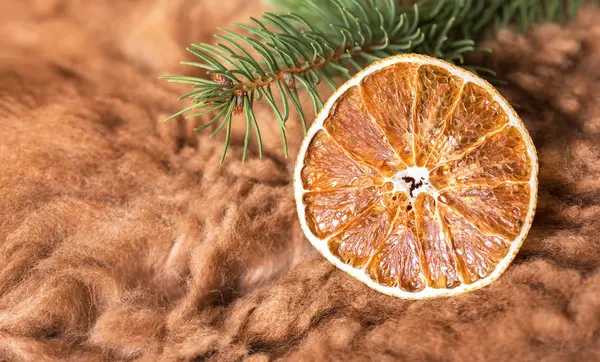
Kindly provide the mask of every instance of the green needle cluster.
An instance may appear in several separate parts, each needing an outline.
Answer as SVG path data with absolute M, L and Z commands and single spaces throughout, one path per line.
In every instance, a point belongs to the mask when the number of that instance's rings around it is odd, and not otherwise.
M 167 81 L 189 84 L 193 89 L 179 98 L 191 100 L 191 105 L 167 119 L 184 115 L 189 118 L 210 114 L 212 118 L 196 130 L 202 130 L 212 127 L 211 137 L 225 131 L 225 142 L 221 163 L 225 158 L 230 140 L 232 122 L 245 119 L 246 129 L 243 152 L 245 162 L 252 134 L 257 139 L 259 157 L 262 157 L 262 141 L 254 110 L 254 103 L 264 101 L 269 105 L 280 130 L 284 153 L 287 158 L 286 123 L 292 110 L 296 112 L 306 133 L 306 112 L 317 113 L 324 104 L 317 87 L 323 81 L 335 90 L 341 80 L 347 79 L 374 61 L 399 53 L 420 53 L 443 59 L 474 71 L 494 75 L 493 71 L 464 64 L 465 56 L 476 51 L 488 51 L 476 46 L 483 34 L 516 22 L 524 32 L 532 23 L 544 21 L 561 21 L 572 16 L 585 0 L 428 0 L 414 1 L 392 0 L 269 0 L 281 13 L 266 12 L 260 19 L 250 18 L 249 24 L 234 24 L 238 31 L 219 29 L 217 44 L 194 44 L 187 50 L 197 57 L 198 61 L 182 63 L 206 70 L 208 77 L 166 76 Z M 300 91 L 306 91 L 313 103 L 312 110 L 303 109 L 299 96 Z

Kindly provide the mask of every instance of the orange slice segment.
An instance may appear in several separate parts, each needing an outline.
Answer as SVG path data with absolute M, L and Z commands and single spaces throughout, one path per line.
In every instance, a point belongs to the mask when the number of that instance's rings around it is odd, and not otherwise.
M 527 215 L 530 198 L 530 186 L 526 183 L 506 183 L 496 186 L 472 186 L 456 189 L 449 189 L 439 194 L 438 201 L 447 206 L 457 213 L 464 216 L 471 224 L 476 225 L 482 231 L 504 236 L 508 238 L 513 238 L 517 237 Z
M 379 169 L 380 171 L 389 173 L 399 169 L 405 168 L 404 164 L 389 143 L 383 133 L 383 130 L 369 118 L 369 114 L 366 110 L 357 88 L 352 88 L 342 96 L 338 100 L 334 106 L 335 110 L 330 117 L 324 122 L 324 127 L 340 146 L 349 152 L 353 157 Z
M 496 266 L 506 255 L 510 249 L 510 245 L 507 240 L 498 236 L 485 234 L 473 226 L 473 224 L 461 216 L 456 214 L 444 207 L 440 207 L 439 209 L 444 221 L 447 226 L 449 235 L 453 242 L 453 246 L 456 253 L 456 259 L 462 273 L 462 277 L 466 282 L 471 284 L 481 279 L 489 276 Z
M 390 143 L 401 157 L 406 165 L 410 166 L 414 165 L 413 133 L 414 104 L 416 100 L 416 93 L 415 89 L 417 65 L 412 63 L 397 63 L 372 74 L 367 74 L 362 81 L 358 83 L 364 104 L 375 123 L 381 127 Z
M 344 262 L 355 267 L 362 267 L 368 262 L 382 243 L 387 235 L 391 226 L 394 217 L 396 213 L 396 208 L 390 197 L 385 197 L 367 211 L 358 217 L 340 233 L 331 238 L 328 244 L 331 253 Z
M 416 166 L 425 166 L 429 158 L 436 146 L 440 146 L 444 140 L 438 141 L 441 134 L 445 131 L 448 118 L 452 115 L 459 103 L 463 82 L 461 78 L 452 74 L 445 69 L 433 66 L 428 67 L 419 67 L 418 72 L 418 78 L 417 101 L 415 105 L 415 148 Z M 433 163 L 438 160 L 432 160 Z
M 537 199 L 537 158 L 534 146 L 522 122 L 507 102 L 494 88 L 474 74 L 437 59 L 415 55 L 401 55 L 377 62 L 359 73 L 336 91 L 316 119 L 300 149 L 294 175 L 295 194 L 300 223 L 308 239 L 329 261 L 375 290 L 398 297 L 416 299 L 459 294 L 488 285 L 503 273 L 520 248 L 532 223 Z
M 531 179 L 532 163 L 527 150 L 527 145 L 518 127 L 508 126 L 490 134 L 478 145 L 467 150 L 462 156 L 455 160 L 446 163 L 433 169 L 430 174 L 430 181 L 436 188 L 441 189 L 450 186 L 473 184 L 491 184 L 504 181 L 518 181 L 527 182 Z
M 305 165 L 302 170 L 302 177 L 303 187 L 307 190 L 325 190 L 342 187 L 353 187 L 373 185 L 376 181 L 379 174 L 377 170 L 365 164 L 358 162 L 350 156 L 329 136 L 325 132 L 321 131 L 315 136 L 310 149 L 306 156 Z
M 409 225 L 406 221 L 403 210 L 406 210 L 405 204 L 409 203 L 406 196 L 401 202 L 397 217 L 393 226 L 381 245 L 380 249 L 374 255 L 370 261 L 366 270 L 370 278 L 375 282 L 387 287 L 397 288 L 410 293 L 418 292 L 424 289 L 426 285 L 421 262 L 421 245 L 418 241 L 413 229 Z
M 480 85 L 470 82 L 465 84 L 461 91 L 460 98 L 456 107 L 446 122 L 442 135 L 436 139 L 433 148 L 426 162 L 429 168 L 442 163 L 456 158 L 493 131 L 501 128 L 509 122 L 508 116 L 502 107 L 486 89 L 485 85 Z
M 435 288 L 452 288 L 460 284 L 455 252 L 452 245 L 452 241 L 446 231 L 442 219 L 437 210 L 436 200 L 428 194 L 420 194 L 415 203 L 415 212 L 417 216 L 417 220 L 416 224 L 418 237 L 423 253 L 422 261 L 425 266 L 424 271 L 429 285 Z
M 345 226 L 357 216 L 375 204 L 383 195 L 380 189 L 373 186 L 359 189 L 340 189 L 328 191 L 319 191 L 306 193 L 304 197 L 307 219 L 312 232 L 320 238 L 330 236 Z

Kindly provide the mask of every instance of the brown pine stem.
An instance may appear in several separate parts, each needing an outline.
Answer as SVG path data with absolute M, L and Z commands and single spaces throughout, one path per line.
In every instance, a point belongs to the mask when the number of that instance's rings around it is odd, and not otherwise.
M 327 67 L 329 64 L 339 62 L 344 54 L 348 54 L 352 56 L 362 52 L 369 52 L 371 47 L 383 44 L 383 43 L 376 41 L 370 43 L 366 43 L 363 47 L 351 51 L 352 47 L 347 46 L 343 49 L 338 49 L 327 59 L 322 58 L 318 59 L 308 67 L 304 68 L 305 63 L 300 61 L 298 67 L 290 68 L 284 68 L 280 70 L 272 76 L 265 76 L 252 81 L 242 82 L 232 87 L 232 92 L 234 96 L 242 97 L 251 93 L 260 88 L 266 88 L 285 79 L 287 87 L 291 89 L 295 87 L 294 75 L 304 75 L 308 73 L 312 70 L 317 70 Z M 220 75 L 213 75 L 212 79 L 220 83 L 224 77 Z M 231 82 L 223 85 L 231 86 Z

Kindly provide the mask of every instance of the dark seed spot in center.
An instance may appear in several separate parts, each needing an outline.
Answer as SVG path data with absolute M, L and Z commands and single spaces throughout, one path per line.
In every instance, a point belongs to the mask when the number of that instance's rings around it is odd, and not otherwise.
M 404 176 L 406 177 L 402 177 L 402 181 L 403 179 L 406 183 L 410 183 L 410 190 L 409 192 L 411 197 L 413 197 L 413 191 L 423 186 L 424 181 L 422 178 L 417 182 L 414 178 L 409 176 Z

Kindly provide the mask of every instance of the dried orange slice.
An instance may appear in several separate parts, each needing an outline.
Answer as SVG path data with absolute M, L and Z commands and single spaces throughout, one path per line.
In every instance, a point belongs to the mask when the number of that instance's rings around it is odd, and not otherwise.
M 399 55 L 374 63 L 340 87 L 329 100 L 310 129 L 300 149 L 294 175 L 295 195 L 301 225 L 310 242 L 332 263 L 372 288 L 389 295 L 413 299 L 459 294 L 485 286 L 497 279 L 513 259 L 530 229 L 537 200 L 537 155 L 531 139 L 521 120 L 503 97 L 489 84 L 475 75 L 441 60 L 418 55 Z

